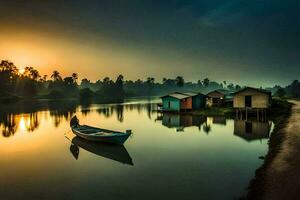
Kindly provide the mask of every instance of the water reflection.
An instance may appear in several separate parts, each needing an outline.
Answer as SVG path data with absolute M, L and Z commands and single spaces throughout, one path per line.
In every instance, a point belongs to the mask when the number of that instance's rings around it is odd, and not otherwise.
M 2 130 L 2 134 L 4 137 L 8 137 L 12 136 L 16 132 L 18 127 L 17 126 L 18 122 L 16 120 L 15 116 L 13 114 L 9 114 L 1 113 L 0 118 L 0 126 Z
M 39 120 L 38 116 L 36 112 L 32 113 L 24 114 L 18 115 L 20 114 L 6 113 L 1 113 L 0 116 L 0 126 L 2 131 L 2 135 L 5 137 L 9 137 L 14 135 L 16 133 L 19 128 L 24 131 L 32 132 L 36 130 L 39 126 Z
M 140 113 L 143 111 L 146 111 L 148 118 L 151 119 L 151 115 L 155 112 L 155 104 L 133 104 L 135 103 L 127 104 L 116 104 L 97 105 L 95 110 L 92 104 L 84 105 L 78 105 L 76 101 L 39 101 L 34 104 L 31 102 L 19 104 L 11 107 L 0 108 L 0 129 L 4 137 L 8 137 L 12 136 L 20 129 L 24 131 L 33 132 L 39 127 L 40 121 L 42 117 L 48 117 L 47 114 L 42 116 L 40 112 L 42 109 L 48 112 L 54 127 L 59 127 L 60 124 L 65 121 L 69 121 L 79 108 L 82 115 L 85 116 L 89 115 L 92 112 L 96 112 L 100 115 L 104 116 L 105 118 L 109 118 L 115 115 L 118 121 L 122 123 L 124 120 L 124 111 L 131 110 L 129 111 L 136 110 Z
M 212 116 L 208 117 L 193 115 L 183 114 L 164 113 L 156 118 L 156 121 L 161 121 L 162 125 L 171 128 L 175 128 L 177 132 L 184 131 L 184 128 L 189 127 L 196 126 L 200 130 L 202 129 L 205 133 L 209 134 L 212 130 L 215 125 L 226 126 L 227 120 L 231 120 L 223 116 Z M 269 138 L 270 131 L 271 133 L 272 122 L 268 121 L 263 121 L 247 120 L 234 119 L 234 135 L 242 138 L 248 141 L 256 140 L 261 139 L 265 139 Z
M 202 127 L 203 131 L 207 134 L 209 134 L 212 130 L 212 126 L 215 125 L 219 125 L 226 126 L 228 118 L 227 120 L 225 116 L 210 116 L 208 117 L 207 117 L 205 122 Z
M 185 114 L 178 114 L 168 113 L 164 113 L 156 118 L 156 121 L 162 121 L 162 125 L 163 125 L 169 128 L 175 128 L 177 132 L 178 131 L 184 131 L 184 128 L 189 127 L 195 126 L 199 128 L 199 130 L 201 129 L 201 125 L 206 122 L 206 117 L 202 116 L 193 115 Z
M 211 117 L 195 115 L 187 114 L 186 114 L 185 114 L 163 113 L 156 118 L 156 121 L 161 121 L 163 126 L 165 126 L 169 128 L 175 128 L 177 132 L 182 131 L 184 131 L 184 128 L 195 126 L 200 130 L 202 129 L 204 132 L 208 134 L 212 129 L 213 124 L 217 124 L 226 126 L 227 119 L 223 116 L 215 116 Z
M 224 116 L 215 116 L 210 118 L 212 118 L 212 124 L 215 124 L 226 125 L 226 117 Z
M 19 106 L 18 108 L 27 112 L 19 114 L 16 109 L 10 112 L 7 110 L 2 111 L 0 115 L 0 126 L 3 137 L 11 137 L 20 129 L 24 131 L 33 132 L 39 127 L 41 115 L 37 111 L 29 112 L 35 107 L 31 105 L 26 108 L 26 106 Z M 217 116 L 209 117 L 185 114 L 178 114 L 164 113 L 156 117 L 155 121 L 161 121 L 162 125 L 169 128 L 174 128 L 178 131 L 184 131 L 184 128 L 196 126 L 200 131 L 202 130 L 208 134 L 212 131 L 214 125 L 226 126 L 228 120 L 223 116 Z M 122 123 L 124 120 L 124 112 L 127 111 L 137 110 L 138 113 L 145 112 L 150 120 L 155 112 L 155 104 L 118 104 L 104 105 L 93 107 L 93 105 L 80 105 L 80 111 L 84 117 L 93 112 L 98 113 L 106 118 L 110 118 L 115 115 L 117 121 Z M 253 120 L 249 120 L 234 119 L 234 135 L 249 141 L 266 138 L 268 139 L 271 128 L 271 122 L 262 122 Z M 39 109 L 44 109 L 49 110 L 49 116 L 51 117 L 53 125 L 57 127 L 64 121 L 69 121 L 72 116 L 76 111 L 79 106 L 76 102 L 68 101 L 61 101 L 57 102 L 40 102 L 36 104 Z
M 76 160 L 79 158 L 79 153 L 80 151 L 79 147 L 99 156 L 100 156 L 116 161 L 126 164 L 133 165 L 133 161 L 125 147 L 122 145 L 115 145 L 96 142 L 88 141 L 77 136 L 72 139 L 72 143 L 70 147 L 70 150 L 72 154 Z
M 240 137 L 249 142 L 252 141 L 256 140 L 265 139 L 269 138 L 269 135 L 271 131 L 272 123 L 268 121 L 245 120 L 243 120 L 235 119 L 234 122 L 234 135 Z
M 73 101 L 60 101 L 58 102 L 50 102 L 49 101 L 48 108 L 50 112 L 50 115 L 53 119 L 55 128 L 56 127 L 58 127 L 64 119 L 68 121 L 70 120 L 72 116 L 76 111 L 77 104 Z
M 231 199 L 236 196 L 242 196 L 248 183 L 255 171 L 262 163 L 257 157 L 267 152 L 267 140 L 248 142 L 240 138 L 245 134 L 259 135 L 254 125 L 238 129 L 240 121 L 221 117 L 206 117 L 187 115 L 166 115 L 157 116 L 155 104 L 148 104 L 143 102 L 119 104 L 94 104 L 82 105 L 71 102 L 38 102 L 33 105 L 15 105 L 11 108 L 0 109 L 0 130 L 6 138 L 2 137 L 0 148 L 1 156 L 2 184 L 18 189 L 13 191 L 7 187 L 3 187 L 2 199 L 19 199 L 23 197 L 17 195 L 27 194 L 42 199 L 46 196 L 50 199 L 81 199 L 86 198 L 79 192 L 83 190 L 90 194 L 96 194 L 90 198 L 92 199 L 102 195 L 106 199 L 117 199 L 121 195 L 126 199 L 144 199 L 145 195 L 151 199 L 164 198 L 183 199 L 190 195 L 194 197 L 204 196 L 208 199 Z M 88 142 L 75 137 L 71 145 L 64 137 L 69 129 L 69 119 L 75 113 L 82 123 L 115 130 L 133 129 L 134 135 L 125 144 L 126 148 Z M 57 192 L 55 193 L 45 190 L 40 186 L 41 181 Z M 185 134 L 174 134 L 174 128 L 182 128 Z M 70 184 L 70 179 L 77 183 L 71 187 L 63 187 Z M 122 186 L 117 194 L 113 185 Z M 149 192 L 149 187 L 141 182 L 146 182 L 153 186 Z M 223 180 L 228 180 L 228 184 L 219 184 Z M 258 126 L 260 131 L 266 133 L 262 131 L 264 126 Z M 28 183 L 28 176 L 32 177 L 32 181 Z M 168 193 L 168 188 L 172 188 L 172 194 Z M 70 131 L 70 138 L 75 136 Z M 261 134 L 263 139 L 268 135 Z M 58 175 L 59 170 L 64 172 Z M 72 197 L 66 196 L 73 193 Z M 60 194 L 66 194 L 63 198 Z M 24 188 L 26 184 L 30 186 Z M 155 122 L 156 117 L 159 121 Z
M 114 115 L 115 112 L 116 114 L 117 119 L 119 122 L 123 122 L 124 120 L 124 111 L 131 110 L 129 111 L 136 110 L 140 113 L 143 111 L 146 111 L 148 118 L 151 119 L 151 115 L 155 112 L 155 104 L 151 104 L 149 103 L 147 104 L 125 104 L 107 105 L 103 105 L 103 107 L 99 108 L 96 110 L 98 114 L 105 116 L 107 118 L 109 118 Z M 81 110 L 82 114 L 83 113 L 87 111 L 84 109 Z

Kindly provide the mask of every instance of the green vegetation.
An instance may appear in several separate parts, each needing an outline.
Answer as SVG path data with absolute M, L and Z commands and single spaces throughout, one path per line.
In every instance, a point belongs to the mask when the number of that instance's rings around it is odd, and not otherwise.
M 153 96 L 159 96 L 169 92 L 178 91 L 195 91 L 204 93 L 216 89 L 220 89 L 227 88 L 226 81 L 219 83 L 212 81 L 206 78 L 202 81 L 200 80 L 196 83 L 186 82 L 182 76 L 177 76 L 175 79 L 163 78 L 162 83 L 155 82 L 154 77 L 149 77 L 144 81 L 139 79 L 135 81 L 129 80 L 124 80 L 123 76 L 119 75 L 115 81 L 106 76 L 103 80 L 99 80 L 93 82 L 85 78 L 78 84 L 78 76 L 75 72 L 70 75 L 72 76 L 62 77 L 58 70 L 54 70 L 49 79 L 47 75 L 40 75 L 38 71 L 32 67 L 25 67 L 24 70 L 20 70 L 11 62 L 3 59 L 0 64 L 0 91 L 6 95 L 1 95 L 1 101 L 9 102 L 13 102 L 18 99 L 75 99 L 85 100 L 83 99 L 94 100 L 104 102 L 119 102 L 123 101 L 124 97 Z M 233 86 L 233 84 L 229 84 L 228 88 Z
M 300 98 L 300 82 L 298 80 L 294 80 L 291 84 L 285 87 L 284 88 L 280 86 L 276 86 L 273 88 L 272 89 L 275 95 L 276 96 L 282 98 L 286 97 L 291 98 Z
M 184 92 L 188 91 L 193 92 L 199 92 L 206 93 L 218 89 L 227 89 L 230 91 L 234 91 L 243 88 L 239 85 L 223 81 L 220 83 L 205 78 L 194 83 L 185 81 L 181 75 L 173 79 L 167 78 L 163 78 L 161 83 L 155 81 L 155 78 L 149 77 L 144 81 L 139 79 L 135 81 L 129 80 L 124 80 L 123 76 L 119 75 L 115 81 L 106 76 L 103 80 L 99 80 L 93 82 L 85 78 L 78 84 L 78 76 L 75 72 L 68 76 L 63 78 L 60 73 L 55 69 L 48 80 L 46 75 L 40 75 L 38 71 L 32 67 L 25 67 L 24 70 L 19 70 L 13 63 L 3 59 L 0 63 L 0 102 L 14 102 L 21 99 L 77 99 L 84 100 L 84 99 L 103 102 L 122 102 L 125 97 L 157 96 L 161 96 L 171 92 Z M 288 86 L 284 88 L 277 86 L 273 88 L 269 88 L 277 97 L 287 97 L 300 98 L 300 85 L 299 81 L 295 80 Z M 209 114 L 218 113 L 224 114 L 228 112 L 228 109 L 217 109 L 219 110 L 209 109 L 201 112 Z

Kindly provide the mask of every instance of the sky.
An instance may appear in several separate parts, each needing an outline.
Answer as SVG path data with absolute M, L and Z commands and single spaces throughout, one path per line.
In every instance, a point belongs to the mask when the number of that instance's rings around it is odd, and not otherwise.
M 179 75 L 190 81 L 202 80 L 206 77 L 212 80 L 232 82 L 252 86 L 271 86 L 277 84 L 285 85 L 300 77 L 300 2 L 296 0 L 161 0 L 11 0 L 0 0 L 0 59 L 7 59 L 12 61 L 20 68 L 27 66 L 32 66 L 39 70 L 41 74 L 50 74 L 54 70 L 60 71 L 62 75 L 69 75 L 74 72 L 78 73 L 80 78 L 87 78 L 94 81 L 108 76 L 114 79 L 119 74 L 123 74 L 126 79 L 145 79 L 150 76 L 155 77 L 157 81 L 161 81 L 163 77 L 173 78 Z

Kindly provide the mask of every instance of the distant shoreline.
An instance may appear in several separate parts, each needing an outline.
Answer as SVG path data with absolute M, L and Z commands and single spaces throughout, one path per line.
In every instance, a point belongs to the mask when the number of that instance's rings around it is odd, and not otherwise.
M 146 96 L 126 97 L 121 100 L 111 100 L 91 99 L 82 99 L 74 97 L 64 98 L 46 98 L 28 97 L 24 97 L 10 96 L 8 97 L 4 97 L 0 98 L 0 107 L 5 106 L 13 106 L 14 104 L 18 104 L 36 102 L 56 102 L 71 101 L 76 102 L 79 104 L 107 104 L 122 103 L 126 103 L 136 101 L 154 101 L 159 100 L 159 96 Z

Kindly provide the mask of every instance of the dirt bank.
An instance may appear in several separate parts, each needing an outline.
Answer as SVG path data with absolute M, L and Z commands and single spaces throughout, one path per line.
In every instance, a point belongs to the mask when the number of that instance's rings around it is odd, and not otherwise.
M 300 126 L 300 101 L 289 101 L 295 105 L 293 105 L 290 116 L 279 127 L 275 134 L 277 135 L 270 139 L 270 149 L 263 166 L 257 170 L 256 175 L 257 176 L 250 184 L 250 191 L 248 197 L 250 199 L 278 200 L 285 199 L 300 199 Z
M 265 184 L 265 193 L 262 199 L 299 199 L 300 197 L 300 133 L 300 101 L 292 101 L 294 104 L 291 115 L 288 120 L 286 125 L 281 132 L 284 136 L 280 149 L 276 156 L 273 159 L 266 171 Z

